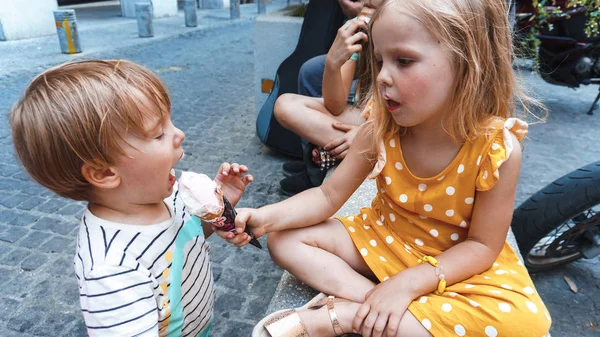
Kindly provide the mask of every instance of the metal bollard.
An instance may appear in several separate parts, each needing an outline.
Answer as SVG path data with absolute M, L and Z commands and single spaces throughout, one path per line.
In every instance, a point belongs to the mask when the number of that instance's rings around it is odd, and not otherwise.
M 186 27 L 198 27 L 197 12 L 196 8 L 197 4 L 196 0 L 184 0 L 184 5 L 183 3 L 185 18 L 185 23 Z
M 152 3 L 142 2 L 135 3 L 135 8 L 138 27 L 138 31 L 139 37 L 154 37 L 152 21 L 153 16 Z
M 61 52 L 67 54 L 73 54 L 82 52 L 78 35 L 75 12 L 74 10 L 57 10 L 53 11 L 55 20 L 55 24 L 57 28 L 57 33 L 59 40 Z
M 265 14 L 266 12 L 266 0 L 255 0 L 257 1 L 258 13 L 259 14 Z
M 240 17 L 240 0 L 230 0 L 230 17 L 232 20 L 235 19 L 239 19 Z

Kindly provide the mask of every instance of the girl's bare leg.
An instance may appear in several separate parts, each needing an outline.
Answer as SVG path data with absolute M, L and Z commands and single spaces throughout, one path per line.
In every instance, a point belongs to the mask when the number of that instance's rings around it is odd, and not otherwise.
M 335 336 L 331 321 L 326 306 L 316 310 L 300 310 L 298 313 L 307 330 L 309 337 L 331 337 Z M 402 318 L 397 332 L 395 336 L 387 336 L 385 329 L 382 331 L 377 331 L 373 330 L 373 336 L 402 337 L 431 337 L 431 335 L 419 322 L 410 311 L 406 311 Z M 340 327 L 344 333 L 348 333 L 352 332 L 352 322 L 361 304 L 353 302 L 336 302 L 334 307 Z
M 268 240 L 268 246 L 272 258 L 277 264 L 291 273 L 310 286 L 324 293 L 351 300 L 360 303 L 364 301 L 364 296 L 375 284 L 370 280 L 375 278 L 362 257 L 354 245 L 344 226 L 336 219 L 330 219 L 318 225 L 302 228 L 269 233 Z
M 354 245 L 348 233 L 342 224 L 337 219 L 329 219 L 320 224 L 314 226 L 278 232 L 273 232 L 268 235 L 268 245 L 271 256 L 277 264 L 291 273 L 310 286 L 324 293 L 349 300 L 335 303 L 335 308 L 341 328 L 346 334 L 352 331 L 352 322 L 367 292 L 375 286 L 374 281 L 375 277 Z M 310 337 L 335 336 L 326 306 L 316 310 L 303 310 L 298 312 L 308 331 Z M 399 331 L 395 337 L 432 337 L 408 310 L 401 320 Z
M 366 120 L 361 115 L 358 109 L 348 106 L 340 116 L 333 116 L 325 107 L 322 98 L 317 98 L 309 97 L 293 94 L 284 94 L 277 99 L 274 109 L 275 116 L 281 125 L 297 134 L 311 143 L 319 146 L 323 146 L 345 134 L 343 131 L 337 130 L 332 127 L 332 123 L 337 122 L 353 125 L 360 125 Z

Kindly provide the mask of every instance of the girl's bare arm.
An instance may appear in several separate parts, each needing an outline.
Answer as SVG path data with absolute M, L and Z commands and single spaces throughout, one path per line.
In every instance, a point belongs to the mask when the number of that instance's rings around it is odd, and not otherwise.
M 331 176 L 322 186 L 310 189 L 279 203 L 263 207 L 253 212 L 249 224 L 252 228 L 258 225 L 263 228 L 265 232 L 270 232 L 309 226 L 322 222 L 332 216 L 349 198 L 365 179 L 375 163 L 368 158 L 376 158 L 375 148 L 373 143 L 371 134 L 366 127 L 361 127 L 348 155 Z

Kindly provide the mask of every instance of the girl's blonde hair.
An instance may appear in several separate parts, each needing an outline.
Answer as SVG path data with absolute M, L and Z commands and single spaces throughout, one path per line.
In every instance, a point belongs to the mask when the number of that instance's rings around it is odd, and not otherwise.
M 124 154 L 123 146 L 126 133 L 144 137 L 152 126 L 170 115 L 170 100 L 164 84 L 149 70 L 132 62 L 123 60 L 91 60 L 61 65 L 43 72 L 30 83 L 23 96 L 14 106 L 10 113 L 13 143 L 18 157 L 25 168 L 37 182 L 64 197 L 76 200 L 89 200 L 89 184 L 83 176 L 81 170 L 84 163 L 102 170 L 116 163 L 119 154 Z
M 514 115 L 516 102 L 521 103 L 526 114 L 533 114 L 530 107 L 536 107 L 545 112 L 542 104 L 526 95 L 519 87 L 512 65 L 514 53 L 507 8 L 505 0 L 387 0 L 374 14 L 369 32 L 370 49 L 373 50 L 372 27 L 384 11 L 396 11 L 408 15 L 423 25 L 446 48 L 455 77 L 451 105 L 443 120 L 443 127 L 456 142 L 483 134 L 494 118 L 507 118 Z M 376 140 L 388 139 L 404 129 L 395 123 L 382 100 L 376 81 L 377 73 L 376 61 L 372 52 L 370 56 L 371 69 L 373 69 L 372 84 L 374 103 L 370 124 Z

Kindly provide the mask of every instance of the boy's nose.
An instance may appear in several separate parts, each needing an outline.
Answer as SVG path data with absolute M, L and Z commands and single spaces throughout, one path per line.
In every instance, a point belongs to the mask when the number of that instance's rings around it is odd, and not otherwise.
M 180 129 L 176 127 L 175 128 L 175 135 L 174 140 L 175 142 L 175 146 L 179 146 L 185 139 L 185 133 Z

